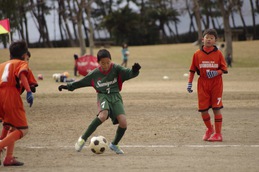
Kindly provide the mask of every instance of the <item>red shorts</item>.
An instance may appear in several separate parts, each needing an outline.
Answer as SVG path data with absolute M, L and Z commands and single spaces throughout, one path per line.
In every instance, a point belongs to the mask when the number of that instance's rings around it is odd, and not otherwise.
M 16 87 L 2 87 L 0 90 L 0 98 L 1 96 L 0 103 L 0 118 L 2 118 L 5 123 L 10 125 L 18 129 L 24 129 L 28 128 L 27 120 L 26 116 L 25 111 L 22 100 L 20 96 L 20 94 Z
M 211 79 L 199 77 L 198 82 L 198 105 L 199 112 L 206 111 L 210 108 L 215 109 L 219 109 L 223 108 L 222 98 L 223 90 L 223 84 L 221 75 Z

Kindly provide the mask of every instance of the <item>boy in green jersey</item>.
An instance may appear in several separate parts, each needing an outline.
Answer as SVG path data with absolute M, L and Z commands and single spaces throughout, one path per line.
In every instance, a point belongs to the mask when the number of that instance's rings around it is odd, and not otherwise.
M 138 76 L 141 66 L 137 63 L 133 64 L 132 69 L 125 68 L 119 65 L 112 63 L 111 58 L 110 52 L 105 49 L 101 49 L 97 54 L 97 60 L 100 67 L 96 68 L 83 78 L 81 80 L 69 83 L 66 85 L 60 85 L 58 88 L 60 92 L 62 89 L 66 89 L 70 91 L 83 87 L 88 87 L 93 86 L 97 93 L 97 101 L 99 112 L 97 116 L 91 123 L 88 127 L 84 134 L 80 136 L 75 146 L 76 151 L 80 152 L 85 144 L 87 139 L 96 129 L 100 125 L 110 117 L 114 125 L 119 123 L 114 140 L 109 145 L 110 149 L 114 151 L 118 154 L 123 154 L 123 152 L 118 145 L 119 142 L 122 138 L 127 128 L 127 123 L 124 110 L 122 98 L 119 92 L 121 91 L 123 82 L 132 78 Z

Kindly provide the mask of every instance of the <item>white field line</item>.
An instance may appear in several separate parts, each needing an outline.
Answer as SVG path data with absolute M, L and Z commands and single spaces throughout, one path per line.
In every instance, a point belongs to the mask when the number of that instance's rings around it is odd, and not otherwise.
M 179 148 L 183 147 L 188 148 L 225 148 L 227 147 L 232 148 L 236 147 L 245 148 L 259 148 L 259 145 L 120 145 L 120 147 L 125 148 Z M 22 148 L 35 149 L 74 149 L 74 146 L 25 146 Z M 84 147 L 87 148 L 87 147 L 88 146 Z

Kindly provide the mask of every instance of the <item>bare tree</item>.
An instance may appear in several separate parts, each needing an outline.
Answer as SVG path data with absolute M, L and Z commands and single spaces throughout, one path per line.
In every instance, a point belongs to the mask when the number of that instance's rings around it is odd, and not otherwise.
M 193 10 L 195 15 L 196 23 L 198 30 L 198 42 L 200 48 L 202 45 L 202 35 L 201 20 L 200 9 L 199 5 L 198 0 L 193 0 L 194 6 Z
M 187 0 L 185 1 L 186 7 L 186 9 L 188 13 L 190 20 L 189 33 L 191 33 L 193 29 L 193 33 L 194 32 L 196 31 L 193 20 L 194 14 L 194 13 L 191 6 L 190 7 L 190 3 L 189 0 Z
M 52 43 L 50 42 L 49 35 L 48 31 L 47 24 L 45 17 L 45 13 L 48 11 L 48 7 L 46 5 L 44 0 L 37 0 L 35 5 L 34 0 L 30 0 L 31 4 L 31 12 L 36 19 L 37 21 L 38 26 L 37 26 L 40 36 L 39 41 L 39 43 L 41 39 L 42 40 L 45 47 L 52 47 Z
M 218 4 L 220 9 L 221 9 L 221 13 L 223 18 L 224 28 L 224 35 L 226 44 L 225 55 L 226 58 L 226 55 L 230 53 L 233 59 L 232 37 L 232 33 L 229 21 L 229 17 L 231 12 L 234 5 L 232 2 L 232 0 L 226 0 L 228 1 L 222 0 L 218 0 Z
M 28 9 L 26 7 L 26 2 L 22 1 L 18 1 L 17 6 L 18 4 L 19 14 L 19 23 L 18 28 L 19 26 L 19 32 L 21 36 L 21 37 L 24 41 L 25 39 L 28 44 L 29 42 L 29 37 L 28 28 L 28 24 L 27 20 L 26 13 Z
M 244 29 L 244 34 L 246 38 L 248 32 L 247 30 L 247 27 L 245 22 L 243 14 L 241 9 L 243 5 L 243 1 L 241 0 L 237 0 L 236 2 L 236 6 L 241 19 Z
M 93 0 L 90 0 L 87 4 L 86 8 L 87 14 L 87 18 L 89 26 L 89 41 L 90 55 L 93 55 L 94 41 L 94 33 L 93 26 L 91 20 L 92 16 L 91 18 L 91 5 L 93 2 Z
M 72 0 L 72 3 L 71 0 L 66 0 L 67 2 L 67 8 L 68 14 L 67 14 L 69 19 L 72 23 L 72 26 L 74 35 L 74 39 L 77 40 L 78 40 L 77 27 L 76 29 L 77 23 L 77 19 L 75 9 L 78 7 L 76 7 L 77 5 L 74 0 Z
M 254 5 L 252 0 L 250 0 L 251 11 L 252 15 L 253 25 L 253 39 L 257 38 L 256 37 L 256 28 L 255 17 L 256 13 L 255 15 L 256 9 L 255 11 Z M 256 5 L 258 9 L 257 9 L 259 13 L 259 1 L 257 0 L 256 3 Z
M 64 38 L 62 29 L 63 25 L 63 22 L 65 27 L 65 32 L 69 41 L 71 47 L 72 46 L 76 46 L 75 41 L 74 43 L 73 39 L 68 23 L 68 14 L 66 12 L 65 4 L 65 0 L 58 0 L 58 6 L 59 22 L 59 28 L 61 36 L 62 41 Z M 70 4 L 67 4 L 67 6 L 70 6 Z
M 77 5 L 77 11 L 75 8 L 75 12 L 77 20 L 77 28 L 79 39 L 80 47 L 81 55 L 87 54 L 86 53 L 86 46 L 84 37 L 82 29 L 83 12 L 83 8 L 84 10 L 86 3 L 85 5 L 85 0 L 80 0 L 80 3 L 79 0 L 75 0 L 75 1 Z

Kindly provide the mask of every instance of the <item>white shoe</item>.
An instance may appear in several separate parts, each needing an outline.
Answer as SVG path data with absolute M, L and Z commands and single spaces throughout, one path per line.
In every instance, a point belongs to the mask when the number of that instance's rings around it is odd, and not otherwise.
M 81 135 L 75 145 L 75 150 L 78 152 L 80 152 L 84 146 L 86 141 L 85 140 L 81 138 Z
M 113 145 L 115 144 L 110 143 L 109 148 L 113 151 L 117 153 L 115 154 L 124 154 L 124 153 L 120 148 L 118 145 Z

